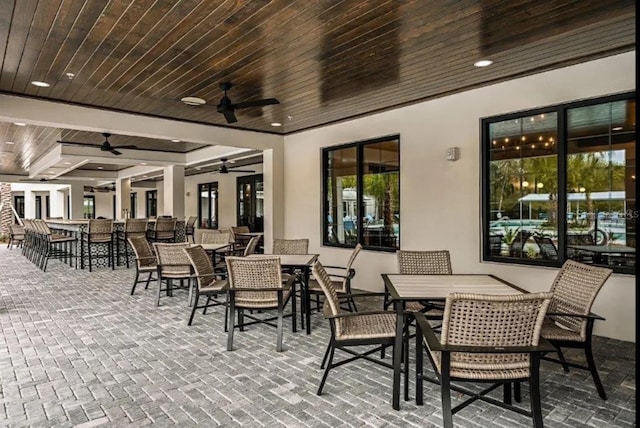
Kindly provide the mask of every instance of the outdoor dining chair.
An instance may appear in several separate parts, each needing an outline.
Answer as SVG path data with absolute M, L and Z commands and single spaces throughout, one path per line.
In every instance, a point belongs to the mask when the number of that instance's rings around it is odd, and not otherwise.
M 6 248 L 12 249 L 13 245 L 17 245 L 17 248 L 22 247 L 24 241 L 25 235 L 25 230 L 23 226 L 15 225 L 10 225 L 9 227 L 10 231 L 8 243 Z
M 261 323 L 277 328 L 277 341 L 276 350 L 280 353 L 283 349 L 283 318 L 292 316 L 292 329 L 295 333 L 296 301 L 293 291 L 294 276 L 290 276 L 286 282 L 282 281 L 280 261 L 278 257 L 265 256 L 260 258 L 230 257 L 226 258 L 229 286 L 228 292 L 229 300 L 229 309 L 227 351 L 232 351 L 234 331 L 237 327 L 242 332 L 246 326 Z M 258 317 L 264 312 L 269 310 L 277 310 L 277 317 L 262 318 Z M 284 308 L 291 301 L 291 313 L 284 315 Z M 254 310 L 256 314 L 245 314 L 245 310 Z M 236 312 L 239 316 L 236 324 Z M 245 323 L 245 317 L 250 320 Z M 272 322 L 276 320 L 276 325 Z
M 352 266 L 356 258 L 362 249 L 362 245 L 358 243 L 352 252 L 347 262 L 346 266 L 336 266 L 324 265 L 325 269 L 328 273 L 334 288 L 341 300 L 346 301 L 348 310 L 351 312 L 357 311 L 355 300 L 351 296 L 351 281 L 354 277 L 356 273 Z M 316 296 L 316 307 L 319 311 L 319 298 L 324 292 L 316 279 L 313 276 L 309 281 L 309 293 Z M 343 298 L 341 296 L 350 296 Z
M 600 316 L 591 312 L 592 305 L 600 290 L 612 273 L 611 269 L 589 265 L 570 260 L 563 264 L 552 285 L 550 291 L 553 295 L 546 320 L 542 327 L 542 336 L 550 341 L 556 349 L 558 360 L 547 356 L 542 359 L 562 364 L 564 371 L 568 372 L 570 367 L 586 370 L 590 372 L 600 397 L 605 401 L 607 397 L 596 367 L 592 351 L 592 334 L 595 320 L 605 320 Z M 571 348 L 584 349 L 587 365 L 566 361 L 561 348 Z
M 547 237 L 534 236 L 533 238 L 540 250 L 540 254 L 543 259 L 548 260 L 558 260 L 558 251 L 556 247 L 551 238 Z
M 228 314 L 226 301 L 218 301 L 218 296 L 225 293 L 228 286 L 227 280 L 219 278 L 219 274 L 215 273 L 211 260 L 202 246 L 198 245 L 183 249 L 191 263 L 192 268 L 196 280 L 195 297 L 188 325 L 192 325 L 194 316 L 197 309 L 203 309 L 203 315 L 205 314 L 208 307 L 221 305 L 225 307 L 225 327 L 227 324 L 227 316 Z M 203 306 L 198 306 L 200 296 L 205 296 L 208 298 Z
M 145 282 L 145 289 L 147 289 L 151 280 L 157 280 L 157 277 L 153 279 L 153 274 L 157 272 L 157 259 L 150 244 L 145 236 L 135 236 L 127 238 L 127 240 L 129 245 L 132 249 L 135 255 L 136 269 L 136 273 L 133 285 L 131 291 L 132 296 L 138 283 Z M 147 279 L 140 280 L 140 274 L 148 274 Z
M 192 240 L 195 244 L 195 234 L 196 222 L 198 217 L 196 216 L 189 216 L 186 221 L 185 224 L 185 240 L 188 241 L 190 236 Z
M 312 268 L 313 275 L 325 295 L 324 316 L 330 321 L 331 337 L 320 367 L 325 370 L 316 395 L 321 395 L 330 370 L 356 360 L 363 359 L 388 368 L 393 369 L 392 365 L 381 359 L 372 358 L 370 355 L 379 351 L 385 346 L 393 346 L 396 333 L 396 314 L 390 311 L 346 312 L 341 308 L 339 296 L 329 275 L 320 262 L 316 262 Z M 334 363 L 335 350 L 340 350 L 353 356 Z M 361 293 L 351 297 L 363 297 L 380 296 L 384 293 Z M 363 352 L 358 352 L 351 347 L 374 346 Z M 405 372 L 405 376 L 409 373 Z
M 422 352 L 422 342 L 426 344 L 427 354 L 437 378 L 434 382 L 440 385 L 444 427 L 453 427 L 453 415 L 475 401 L 480 400 L 532 417 L 534 427 L 541 428 L 543 424 L 539 385 L 539 374 L 540 360 L 543 353 L 554 348 L 539 335 L 551 297 L 551 293 L 537 293 L 514 295 L 492 295 L 453 293 L 446 298 L 442 329 L 439 337 L 422 313 L 415 314 L 421 334 L 416 339 L 416 360 L 418 364 L 417 372 L 421 372 Z M 527 411 L 511 404 L 512 384 L 518 385 L 524 381 L 529 382 L 531 410 Z M 480 392 L 469 389 L 451 382 L 478 383 L 491 384 Z M 451 390 L 472 397 L 452 408 Z M 503 401 L 497 400 L 485 395 L 503 385 Z M 422 388 L 421 380 L 417 375 L 418 383 L 417 388 Z
M 179 281 L 182 288 L 185 280 L 189 282 L 189 303 L 191 303 L 192 290 L 190 278 L 191 276 L 191 263 L 183 249 L 189 247 L 190 243 L 153 243 L 157 259 L 157 274 L 158 290 L 156 302 L 156 306 L 159 306 L 162 292 L 165 291 L 168 296 L 172 296 L 174 289 L 179 288 L 174 286 L 174 281 Z M 166 282 L 166 287 L 162 288 L 162 282 Z

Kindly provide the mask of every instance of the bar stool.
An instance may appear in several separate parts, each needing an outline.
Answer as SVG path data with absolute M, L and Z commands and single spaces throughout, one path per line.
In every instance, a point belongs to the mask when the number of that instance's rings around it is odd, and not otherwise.
M 116 257 L 118 265 L 120 264 L 120 244 L 122 241 L 124 248 L 124 255 L 128 269 L 130 266 L 129 256 L 132 254 L 130 244 L 129 246 L 128 238 L 141 237 L 146 237 L 148 223 L 147 219 L 129 219 L 125 219 L 124 227 L 124 231 L 118 231 L 117 234 Z
M 90 273 L 92 270 L 92 247 L 99 245 L 107 245 L 107 250 L 108 266 L 112 267 L 112 269 L 115 269 L 113 246 L 114 242 L 113 235 L 113 220 L 109 219 L 90 219 L 88 225 L 88 233 L 82 233 L 82 245 L 87 244 L 87 250 L 89 269 Z M 84 266 L 84 261 L 82 261 L 82 269 Z M 105 257 L 105 255 L 101 255 L 98 257 Z
M 156 219 L 154 225 L 153 229 L 147 233 L 147 237 L 150 241 L 157 242 L 175 242 L 176 228 L 177 218 L 165 218 L 161 217 Z

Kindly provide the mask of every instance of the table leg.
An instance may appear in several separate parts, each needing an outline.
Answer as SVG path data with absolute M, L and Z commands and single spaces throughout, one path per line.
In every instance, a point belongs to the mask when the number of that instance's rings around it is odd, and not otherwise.
M 423 405 L 423 335 L 419 323 L 416 322 L 416 377 L 415 381 L 416 385 L 416 405 Z
M 402 368 L 402 355 L 404 332 L 405 315 L 404 314 L 404 301 L 395 300 L 394 305 L 397 317 L 396 326 L 396 334 L 393 352 L 393 367 L 394 371 L 393 376 L 393 392 L 392 405 L 394 410 L 400 410 L 400 379 Z
M 303 284 L 303 295 L 305 315 L 306 327 L 306 334 L 311 334 L 310 315 L 310 298 L 309 291 L 308 287 L 310 274 L 308 266 L 305 266 L 303 270 L 304 281 Z

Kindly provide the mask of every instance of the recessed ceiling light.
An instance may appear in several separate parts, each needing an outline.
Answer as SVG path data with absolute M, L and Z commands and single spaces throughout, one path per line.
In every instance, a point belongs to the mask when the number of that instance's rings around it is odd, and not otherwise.
M 207 103 L 204 99 L 196 97 L 184 97 L 180 99 L 184 104 L 192 106 L 197 106 L 202 105 Z
M 144 178 L 145 178 L 149 177 L 146 175 L 141 176 Z
M 70 79 L 73 79 L 75 76 L 75 74 L 70 72 L 68 72 L 64 74 Z
M 271 126 L 276 127 L 278 127 L 282 126 L 282 123 L 278 122 L 273 122 L 272 121 Z
M 177 143 L 177 142 L 181 142 L 181 140 L 177 139 L 173 139 L 170 141 Z
M 612 127 L 612 131 L 619 131 L 623 129 L 623 127 L 622 126 L 618 126 L 613 128 Z
M 26 123 L 18 122 L 14 122 L 14 125 L 19 126 L 26 126 Z
M 477 67 L 485 67 L 490 65 L 494 63 L 493 62 L 492 60 L 485 59 L 483 60 L 479 60 L 474 63 L 474 66 Z
M 68 161 L 67 161 L 63 163 L 66 165 L 70 165 L 72 163 Z
M 7 141 L 6 144 L 8 145 L 12 145 L 15 143 L 11 141 Z
M 39 87 L 50 87 L 50 84 L 46 83 L 47 82 L 37 81 L 32 81 L 31 84 L 32 84 Z
M 142 162 L 141 165 L 143 165 L 143 166 L 148 164 L 144 162 Z
M 199 166 L 194 169 L 198 170 L 201 170 L 203 168 Z
M 102 170 L 104 168 L 102 166 L 98 166 L 97 168 L 98 170 Z

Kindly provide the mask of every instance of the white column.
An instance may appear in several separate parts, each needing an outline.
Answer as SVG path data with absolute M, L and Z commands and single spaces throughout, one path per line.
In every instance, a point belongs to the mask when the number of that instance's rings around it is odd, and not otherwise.
M 84 185 L 81 183 L 72 183 L 69 189 L 70 203 L 70 208 L 69 219 L 83 219 L 84 209 Z
M 50 217 L 64 217 L 64 212 L 65 196 L 64 192 L 59 190 L 54 189 L 49 191 L 50 209 Z
M 185 208 L 185 199 L 184 166 L 177 166 L 173 165 L 164 168 L 163 195 L 163 204 L 164 206 L 163 215 L 170 215 L 181 220 L 184 218 Z
M 263 169 L 264 191 L 264 241 L 265 253 L 270 253 L 272 249 L 272 243 L 275 238 L 284 238 L 284 186 L 284 151 L 282 147 L 263 151 Z
M 116 180 L 116 208 L 115 210 L 116 218 L 125 218 L 125 210 L 130 215 L 132 207 L 131 206 L 131 199 L 130 195 L 131 191 L 131 179 L 127 178 L 121 179 L 120 178 Z
M 24 207 L 25 211 L 24 215 L 26 219 L 35 219 L 35 192 L 28 190 L 24 190 Z

